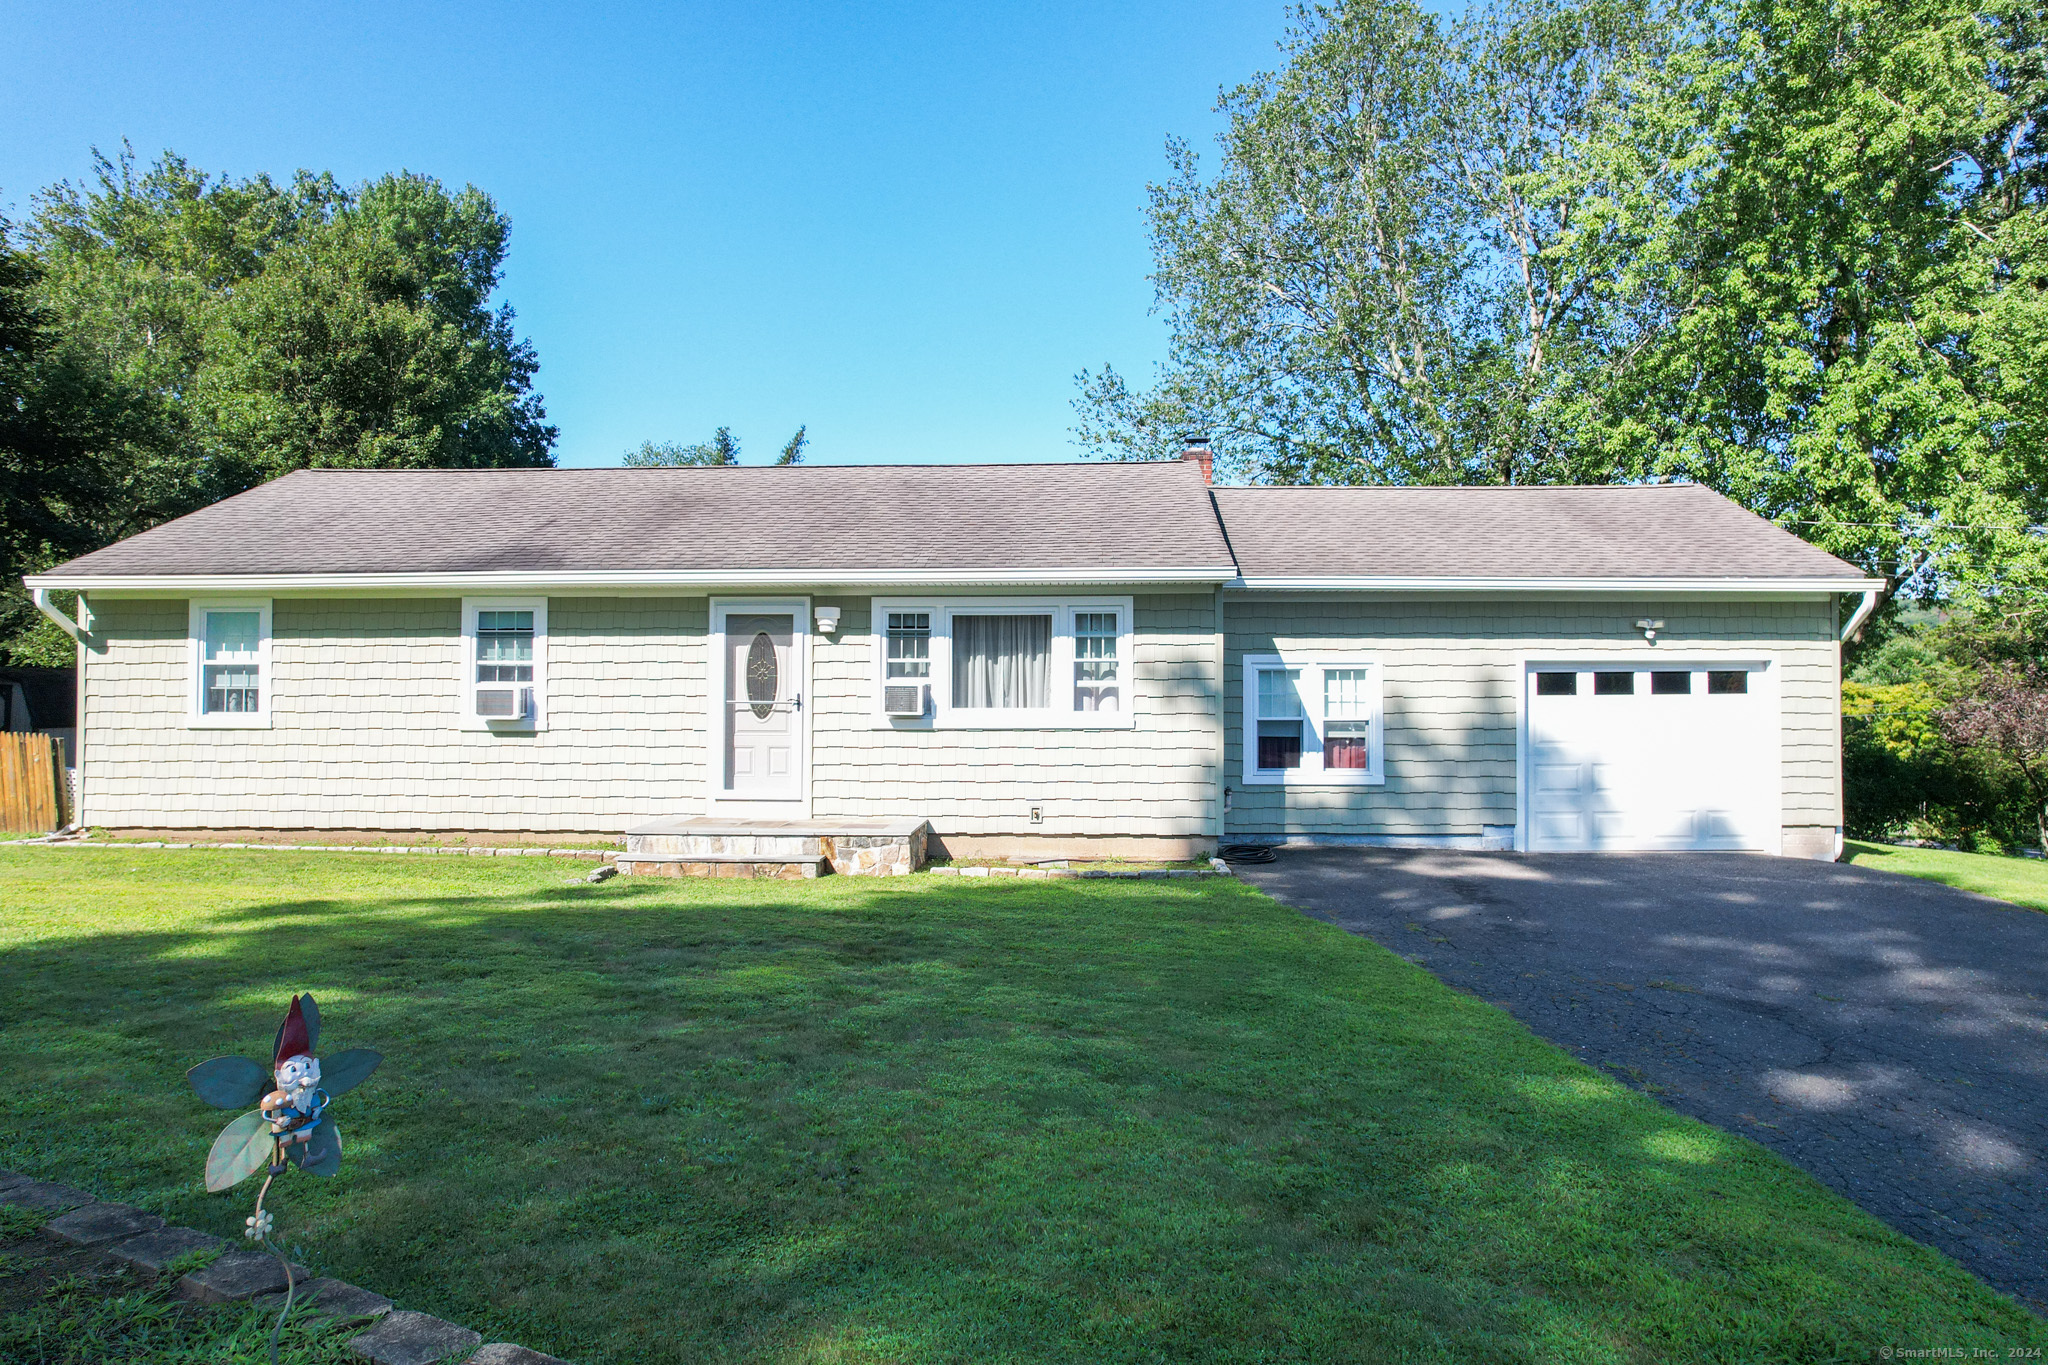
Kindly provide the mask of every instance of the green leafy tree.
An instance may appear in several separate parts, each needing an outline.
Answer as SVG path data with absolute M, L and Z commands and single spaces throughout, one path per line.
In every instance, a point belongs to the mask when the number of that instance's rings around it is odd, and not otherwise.
M 2048 614 L 2048 75 L 2040 8 L 2017 0 L 1500 0 L 1446 31 L 1406 0 L 1349 0 L 1298 10 L 1283 68 L 1230 93 L 1215 166 L 1174 143 L 1172 176 L 1151 193 L 1156 285 L 1173 341 L 1156 384 L 1139 390 L 1111 368 L 1081 375 L 1076 436 L 1097 455 L 1158 459 L 1189 429 L 1213 433 L 1223 469 L 1252 480 L 1315 482 L 1598 482 L 1675 475 L 1701 480 L 1833 551 L 1898 580 L 1901 600 L 1957 600 L 2014 620 Z
M 800 464 L 808 442 L 807 433 L 807 426 L 800 426 L 796 432 L 784 446 L 774 463 L 779 466 L 792 466 Z
M 740 446 L 727 426 L 718 427 L 709 441 L 692 444 L 644 442 L 623 457 L 625 467 L 733 466 L 740 463 Z M 773 462 L 778 467 L 800 464 L 807 442 L 807 429 L 801 425 Z
M 35 496 L 5 501 L 9 594 L 18 592 L 18 572 L 97 547 L 299 467 L 423 467 L 547 466 L 555 435 L 533 386 L 535 354 L 514 332 L 511 310 L 490 304 L 501 275 L 510 224 L 473 186 L 455 193 L 423 175 L 394 175 L 348 190 L 329 177 L 300 171 L 289 183 L 208 175 L 170 152 L 143 170 L 126 148 L 116 160 L 98 157 L 87 185 L 59 184 L 38 195 L 20 234 L 21 275 L 0 290 L 35 319 L 32 344 L 9 355 L 7 383 L 15 390 L 9 460 L 42 460 Z M 0 639 L 17 659 L 26 648 L 20 610 L 0 611 Z
M 739 464 L 739 446 L 728 427 L 720 426 L 709 441 L 692 444 L 643 442 L 637 449 L 627 453 L 623 462 L 626 467 L 730 466 Z
M 1225 468 L 1247 478 L 1295 482 L 1510 482 L 1583 477 L 1572 427 L 1551 413 L 1605 367 L 1624 236 L 1586 208 L 1612 197 L 1599 172 L 1569 151 L 1616 122 L 1632 68 L 1647 60 L 1658 32 L 1641 5 L 1595 0 L 1574 9 L 1537 0 L 1484 12 L 1449 32 L 1407 0 L 1351 0 L 1298 10 L 1284 66 L 1225 95 L 1219 162 L 1211 173 L 1184 142 L 1169 145 L 1173 176 L 1150 193 L 1156 286 L 1173 333 L 1170 356 L 1155 386 L 1139 392 L 1112 368 L 1080 375 L 1078 438 L 1097 453 L 1119 458 L 1162 458 L 1188 429 L 1209 432 Z
M 32 609 L 20 577 L 97 544 L 95 511 L 105 494 L 104 470 L 95 453 L 108 434 L 97 428 L 107 396 L 92 371 L 82 372 L 51 345 L 50 318 L 35 299 L 42 273 L 34 260 L 11 244 L 11 225 L 0 219 L 0 641 L 14 642 L 3 650 L 5 663 L 69 665 L 73 657 L 72 642 Z
M 1643 191 L 1614 209 L 1630 240 L 1635 332 L 1624 364 L 1586 404 L 1585 436 L 1628 474 L 1663 469 L 1706 481 L 1830 549 L 1899 579 L 1906 597 L 1964 592 L 2026 611 L 2048 584 L 2039 527 L 2048 511 L 2043 419 L 2043 185 L 2038 131 L 2044 113 L 2040 16 L 2027 6 L 1932 0 L 1736 0 L 1686 11 L 1672 56 L 1638 84 L 1642 96 L 1599 154 L 1633 167 Z

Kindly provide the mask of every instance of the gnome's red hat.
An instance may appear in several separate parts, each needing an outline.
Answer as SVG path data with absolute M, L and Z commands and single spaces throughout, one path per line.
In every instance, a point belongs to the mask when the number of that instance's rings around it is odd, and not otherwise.
M 279 1031 L 274 1066 L 281 1066 L 290 1058 L 302 1055 L 310 1055 L 312 1049 L 300 997 L 294 994 L 287 1015 Z

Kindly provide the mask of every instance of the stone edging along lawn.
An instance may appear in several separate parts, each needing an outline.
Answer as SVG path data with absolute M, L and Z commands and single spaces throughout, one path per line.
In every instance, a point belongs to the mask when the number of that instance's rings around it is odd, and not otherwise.
M 210 1263 L 179 1278 L 176 1293 L 192 1303 L 219 1305 L 251 1301 L 270 1310 L 282 1307 L 285 1278 L 276 1257 L 257 1250 L 231 1250 L 225 1240 L 190 1228 L 165 1226 L 162 1218 L 125 1204 L 101 1202 L 85 1191 L 0 1169 L 0 1203 L 51 1215 L 43 1227 L 44 1237 L 77 1249 L 101 1249 L 104 1257 L 152 1280 L 175 1260 L 194 1252 L 220 1252 Z M 346 1343 L 351 1353 L 375 1365 L 419 1365 L 460 1359 L 467 1365 L 568 1365 L 560 1359 L 511 1343 L 484 1344 L 481 1334 L 424 1313 L 394 1309 L 391 1299 L 329 1277 L 306 1279 L 304 1268 L 294 1267 L 302 1304 L 339 1324 L 371 1323 Z
M 1102 879 L 1147 880 L 1214 877 L 1233 875 L 1227 865 L 1219 859 L 1211 859 L 1209 868 L 1189 869 L 1156 869 L 1126 870 L 1051 868 L 1028 866 L 933 866 L 923 870 L 928 875 L 967 877 L 1011 877 L 1031 879 Z
M 402 854 L 480 857 L 546 857 L 614 864 L 623 856 L 618 851 L 529 847 L 406 846 L 398 845 L 308 845 L 226 842 L 99 842 L 81 839 L 42 838 L 12 842 L 8 848 L 44 848 L 125 850 L 218 850 L 371 854 Z M 1212 857 L 1208 867 L 1128 870 L 1027 866 L 927 866 L 919 871 L 929 875 L 978 878 L 1159 880 L 1234 875 L 1225 861 Z
M 38 838 L 14 841 L 4 846 L 13 848 L 92 849 L 117 851 L 140 850 L 248 850 L 366 854 L 403 854 L 486 857 L 547 857 L 594 862 L 615 862 L 620 855 L 617 851 L 539 847 L 500 847 L 303 844 L 283 844 L 236 842 L 98 841 L 83 839 Z

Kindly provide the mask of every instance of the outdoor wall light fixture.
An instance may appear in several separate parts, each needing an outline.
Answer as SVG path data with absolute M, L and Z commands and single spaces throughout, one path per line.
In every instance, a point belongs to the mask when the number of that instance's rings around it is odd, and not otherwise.
M 818 631 L 829 636 L 837 631 L 841 612 L 840 607 L 820 605 L 814 608 L 814 615 Z
M 1645 641 L 1654 645 L 1658 631 L 1664 628 L 1665 622 L 1661 619 L 1639 618 L 1634 623 L 1635 627 L 1644 632 Z

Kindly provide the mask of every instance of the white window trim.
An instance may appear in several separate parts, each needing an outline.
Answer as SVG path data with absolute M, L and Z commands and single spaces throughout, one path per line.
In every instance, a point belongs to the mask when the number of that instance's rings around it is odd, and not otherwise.
M 1383 667 L 1376 659 L 1330 655 L 1246 654 L 1241 659 L 1241 779 L 1245 785 L 1300 786 L 1365 786 L 1385 784 Z M 1257 767 L 1258 706 L 1257 679 L 1260 669 L 1299 669 L 1302 675 L 1305 729 L 1302 767 L 1290 770 L 1262 770 Z M 1367 687 L 1371 705 L 1367 769 L 1323 769 L 1325 670 L 1361 670 L 1368 672 Z
M 1019 597 L 991 596 L 871 599 L 871 713 L 873 728 L 897 730 L 999 730 L 1003 729 L 1108 730 L 1136 728 L 1134 599 L 1130 597 Z M 1054 705 L 1044 709 L 955 708 L 952 704 L 952 617 L 956 615 L 1050 615 L 1054 618 L 1050 665 Z M 887 619 L 890 612 L 927 612 L 931 617 L 930 675 L 932 710 L 926 717 L 891 717 L 884 712 L 882 690 L 886 682 Z M 1088 712 L 1074 709 L 1074 619 L 1077 613 L 1114 612 L 1118 615 L 1117 655 L 1121 706 L 1116 712 Z
M 548 709 L 547 678 L 548 598 L 462 598 L 463 661 L 457 701 L 458 727 L 470 731 L 518 734 L 537 733 L 547 729 Z M 481 611 L 531 611 L 534 615 L 533 681 L 534 715 L 527 720 L 494 720 L 474 715 L 473 693 L 476 688 L 478 616 Z
M 187 727 L 209 729 L 259 729 L 272 727 L 272 602 L 266 598 L 191 598 L 188 603 L 188 685 L 186 703 Z M 209 611 L 252 611 L 259 614 L 258 673 L 258 709 L 254 712 L 208 713 L 203 710 L 205 617 Z

